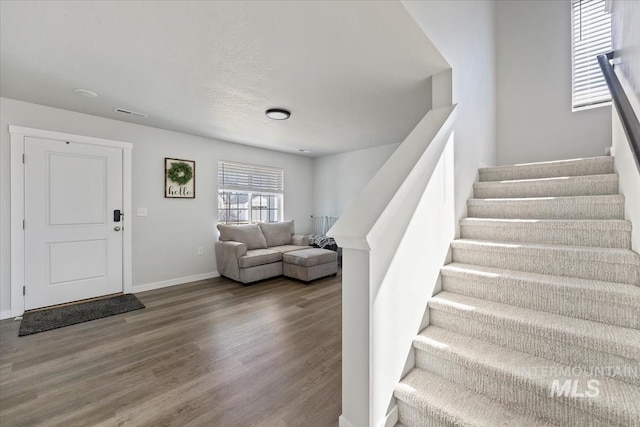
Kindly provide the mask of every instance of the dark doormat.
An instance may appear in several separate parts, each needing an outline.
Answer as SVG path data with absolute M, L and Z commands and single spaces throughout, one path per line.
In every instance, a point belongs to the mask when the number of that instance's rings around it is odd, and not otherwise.
M 146 308 L 134 294 L 126 294 L 119 296 L 59 307 L 37 311 L 28 312 L 24 313 L 19 330 L 19 336 L 25 336 L 63 327 L 136 310 Z

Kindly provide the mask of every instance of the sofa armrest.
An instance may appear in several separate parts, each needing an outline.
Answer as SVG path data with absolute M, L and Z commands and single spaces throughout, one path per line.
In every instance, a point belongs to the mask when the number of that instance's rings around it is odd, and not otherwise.
M 239 258 L 247 254 L 247 246 L 243 243 L 232 241 L 219 241 L 215 243 L 215 253 L 218 273 L 226 277 L 236 280 L 240 280 L 239 262 Z
M 235 256 L 236 259 L 247 254 L 247 247 L 244 243 L 233 241 L 219 241 L 215 243 L 217 253 L 218 248 L 222 251 Z
M 309 246 L 309 237 L 305 235 L 293 234 L 292 237 L 292 243 L 293 245 L 302 246 Z

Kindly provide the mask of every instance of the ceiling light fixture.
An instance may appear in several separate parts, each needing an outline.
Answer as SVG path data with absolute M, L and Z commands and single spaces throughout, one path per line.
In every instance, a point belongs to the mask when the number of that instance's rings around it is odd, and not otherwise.
M 89 98 L 97 98 L 98 96 L 99 95 L 95 92 L 90 90 L 79 88 L 77 88 L 73 90 L 76 94 Z
M 267 109 L 265 112 L 266 116 L 274 120 L 285 120 L 289 118 L 291 114 L 289 110 L 278 108 L 270 108 L 272 109 Z
M 300 148 L 301 149 L 296 150 L 299 152 L 304 153 L 310 153 L 311 151 L 309 150 Z

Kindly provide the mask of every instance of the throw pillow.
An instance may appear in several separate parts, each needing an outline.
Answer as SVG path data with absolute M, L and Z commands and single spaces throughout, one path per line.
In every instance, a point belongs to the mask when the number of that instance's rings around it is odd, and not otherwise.
M 286 245 L 290 245 L 292 242 L 292 236 L 294 233 L 294 220 L 287 221 L 276 223 L 260 223 L 259 225 L 265 237 L 268 247 Z
M 247 249 L 267 249 L 267 243 L 263 234 L 259 226 L 255 224 L 247 225 L 230 225 L 218 224 L 217 227 L 220 233 L 220 241 L 234 241 L 244 243 L 247 247 Z

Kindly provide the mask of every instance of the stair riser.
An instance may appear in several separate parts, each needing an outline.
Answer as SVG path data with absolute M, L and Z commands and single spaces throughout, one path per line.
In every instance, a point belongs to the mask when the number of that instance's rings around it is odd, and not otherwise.
M 492 372 L 483 372 L 448 360 L 417 349 L 416 354 L 416 363 L 417 367 L 431 372 L 444 378 L 495 399 L 502 403 L 512 405 L 545 420 L 563 425 L 614 426 L 626 426 L 631 425 L 630 421 L 621 417 L 616 419 L 607 418 L 613 415 L 604 413 L 598 414 L 589 413 L 582 408 L 564 403 L 562 398 L 551 396 L 551 388 L 552 378 L 549 379 L 549 389 L 538 389 L 529 387 L 525 384 L 519 383 L 514 379 L 507 376 L 499 378 Z M 576 401 L 575 405 L 580 405 L 581 401 Z
M 577 176 L 611 174 L 614 173 L 614 165 L 613 158 L 598 158 L 567 162 L 546 164 L 528 165 L 516 166 L 505 168 L 488 168 L 479 170 L 479 176 L 481 182 L 525 179 L 534 179 L 569 176 Z
M 468 202 L 468 217 L 485 218 L 527 219 L 624 219 L 624 206 L 621 197 L 614 202 L 610 203 L 593 203 L 587 200 L 546 199 L 540 200 L 498 200 L 478 203 Z
M 584 289 L 563 287 L 531 281 L 517 280 L 510 278 L 501 278 L 466 275 L 462 277 L 455 277 L 442 273 L 442 290 L 506 304 L 582 319 L 590 320 L 628 328 L 640 329 L 640 316 L 637 308 L 632 305 L 623 305 L 602 293 L 589 295 Z
M 402 400 L 398 400 L 399 420 L 400 422 L 408 427 L 450 427 L 455 424 L 446 421 L 446 417 L 439 417 L 432 412 L 428 413 L 420 411 Z
M 515 250 L 498 252 L 489 252 L 485 250 L 453 248 L 452 253 L 454 262 L 544 274 L 563 276 L 630 284 L 638 284 L 639 274 L 638 265 L 606 262 L 590 259 L 582 259 L 569 253 L 565 254 L 554 251 L 534 251 L 528 252 Z
M 535 182 L 527 181 L 523 182 L 495 183 L 486 183 L 482 182 L 474 184 L 474 198 L 515 198 L 538 197 L 565 197 L 576 196 L 609 195 L 618 194 L 618 178 L 614 174 L 612 177 L 593 179 L 594 178 L 576 179 L 572 179 L 564 181 L 541 181 Z
M 597 367 L 632 367 L 623 371 L 613 371 L 609 372 L 612 378 L 640 386 L 640 378 L 634 374 L 633 368 L 638 367 L 638 362 L 621 356 L 612 354 L 617 349 L 598 349 L 599 343 L 585 341 L 579 343 L 574 337 L 557 332 L 550 336 L 544 336 L 542 331 L 536 332 L 533 325 L 489 323 L 481 319 L 467 317 L 460 314 L 455 314 L 430 307 L 430 324 L 445 329 L 538 357 L 548 359 L 565 365 L 574 366 Z
M 631 232 L 616 230 L 591 230 L 587 229 L 581 230 L 572 229 L 544 228 L 535 224 L 527 225 L 518 224 L 501 226 L 484 226 L 480 224 L 469 225 L 461 224 L 460 229 L 461 237 L 470 239 L 485 240 L 499 242 L 532 243 L 598 247 L 631 249 Z

